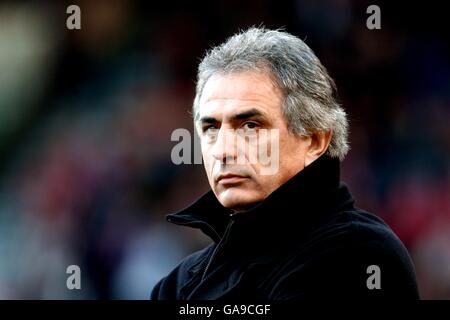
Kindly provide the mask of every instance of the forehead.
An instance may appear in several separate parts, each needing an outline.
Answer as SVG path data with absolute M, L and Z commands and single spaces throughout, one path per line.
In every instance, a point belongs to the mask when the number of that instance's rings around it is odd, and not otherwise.
M 255 108 L 267 113 L 279 112 L 282 99 L 282 95 L 281 91 L 274 83 L 269 75 L 263 72 L 249 71 L 242 72 L 223 75 L 214 75 L 207 81 L 203 90 L 199 105 L 199 116 L 211 115 L 218 116 L 242 111 L 248 107 Z

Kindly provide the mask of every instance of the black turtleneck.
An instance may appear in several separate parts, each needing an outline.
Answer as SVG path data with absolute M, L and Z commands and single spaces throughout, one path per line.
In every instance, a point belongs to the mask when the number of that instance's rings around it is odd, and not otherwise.
M 211 191 L 207 192 L 191 205 L 177 213 L 168 215 L 167 220 L 175 224 L 198 228 L 213 240 L 212 245 L 184 259 L 178 267 L 156 285 L 152 293 L 152 299 L 261 299 L 265 300 L 280 299 L 296 299 L 321 296 L 394 297 L 400 293 L 405 298 L 418 298 L 413 266 L 405 248 L 389 227 L 380 218 L 354 207 L 354 201 L 347 187 L 340 180 L 340 161 L 324 155 L 305 168 L 268 196 L 265 200 L 246 211 L 235 213 L 223 207 Z M 369 289 L 367 285 L 368 267 L 379 263 L 382 287 Z

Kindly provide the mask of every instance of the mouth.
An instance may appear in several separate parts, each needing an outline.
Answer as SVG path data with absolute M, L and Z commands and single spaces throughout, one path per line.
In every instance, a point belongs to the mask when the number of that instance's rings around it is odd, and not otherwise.
M 232 174 L 223 174 L 218 176 L 217 180 L 216 180 L 218 184 L 225 185 L 231 185 L 240 183 L 247 179 L 248 179 L 248 177 L 240 175 Z

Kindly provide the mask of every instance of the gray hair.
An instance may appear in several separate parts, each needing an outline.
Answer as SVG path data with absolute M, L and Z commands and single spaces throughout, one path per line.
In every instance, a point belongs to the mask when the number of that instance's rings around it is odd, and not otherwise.
M 334 82 L 313 52 L 302 40 L 286 32 L 254 27 L 234 35 L 221 45 L 211 49 L 202 60 L 198 68 L 196 94 L 193 105 L 194 121 L 198 119 L 199 102 L 205 84 L 213 74 L 226 74 L 243 71 L 257 71 L 268 72 L 284 95 L 284 104 L 283 113 L 287 121 L 288 129 L 293 133 L 304 136 L 316 131 L 327 131 L 332 130 L 332 137 L 327 152 L 329 156 L 343 160 L 349 149 L 348 140 L 348 124 L 345 112 L 336 100 L 336 87 Z

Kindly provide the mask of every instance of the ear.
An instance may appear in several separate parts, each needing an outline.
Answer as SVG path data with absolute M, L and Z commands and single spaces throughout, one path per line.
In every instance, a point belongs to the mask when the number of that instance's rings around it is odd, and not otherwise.
M 306 150 L 305 159 L 305 166 L 309 165 L 327 151 L 329 145 L 331 141 L 332 134 L 332 130 L 328 131 L 321 131 L 313 132 L 310 136 L 310 143 Z

